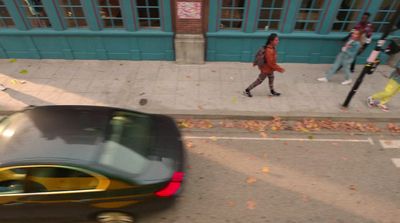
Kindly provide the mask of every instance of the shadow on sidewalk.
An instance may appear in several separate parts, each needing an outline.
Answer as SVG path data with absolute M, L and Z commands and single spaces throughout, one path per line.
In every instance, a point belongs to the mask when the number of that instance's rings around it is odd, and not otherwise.
M 10 95 L 10 97 L 14 98 L 14 99 L 19 101 L 27 105 L 27 106 L 32 105 L 37 105 L 35 106 L 44 105 L 52 105 L 54 104 L 47 101 L 45 101 L 31 95 L 26 94 L 16 90 L 9 88 L 6 89 L 8 90 L 2 91 Z

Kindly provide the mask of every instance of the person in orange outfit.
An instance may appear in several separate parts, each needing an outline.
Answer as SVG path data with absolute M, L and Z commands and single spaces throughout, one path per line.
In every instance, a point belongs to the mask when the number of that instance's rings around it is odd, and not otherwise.
M 277 61 L 277 53 L 276 48 L 279 42 L 279 39 L 277 34 L 276 33 L 272 33 L 268 38 L 266 44 L 264 45 L 265 51 L 265 63 L 262 65 L 258 67 L 260 71 L 260 73 L 257 79 L 251 84 L 247 87 L 243 93 L 245 96 L 252 97 L 252 95 L 250 91 L 254 88 L 259 85 L 268 77 L 271 96 L 280 96 L 281 94 L 275 91 L 273 86 L 274 82 L 274 71 L 277 71 L 281 73 L 285 72 L 285 69 L 278 65 L 276 61 Z

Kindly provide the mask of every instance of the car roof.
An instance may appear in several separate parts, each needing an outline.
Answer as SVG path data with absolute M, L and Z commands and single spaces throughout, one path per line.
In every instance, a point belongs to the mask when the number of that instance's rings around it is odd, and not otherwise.
M 108 107 L 88 106 L 41 106 L 27 109 L 9 116 L 9 119 L 2 123 L 12 136 L 8 138 L 3 136 L 0 145 L 0 167 L 8 163 L 35 163 L 52 162 L 57 163 L 61 161 L 73 163 L 88 163 L 93 162 L 101 151 L 101 142 L 103 141 L 107 125 L 111 114 L 118 109 Z

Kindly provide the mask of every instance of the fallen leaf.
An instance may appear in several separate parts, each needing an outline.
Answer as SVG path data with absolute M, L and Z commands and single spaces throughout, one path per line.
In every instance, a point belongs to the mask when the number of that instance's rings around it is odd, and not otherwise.
M 309 135 L 308 138 L 309 139 L 311 140 L 315 138 L 314 137 L 313 135 Z
M 198 107 L 199 110 L 203 110 L 203 108 L 200 104 Z
M 260 132 L 260 136 L 263 138 L 267 138 L 268 136 L 268 134 L 264 132 Z
M 188 148 L 189 149 L 194 147 L 193 142 L 189 141 L 187 141 L 186 144 L 186 148 Z
M 304 194 L 302 196 L 303 201 L 305 202 L 309 202 L 309 197 Z
M 234 96 L 232 99 L 232 103 L 236 104 L 237 102 L 237 97 Z
M 253 200 L 249 200 L 249 202 L 248 200 L 246 204 L 248 209 L 252 210 L 256 208 L 256 202 Z
M 13 58 L 8 61 L 11 63 L 15 63 L 17 60 Z
M 10 83 L 14 85 L 18 83 L 19 82 L 15 79 L 13 79 L 9 82 L 12 82 Z
M 269 173 L 270 170 L 269 169 L 267 166 L 264 166 L 261 171 L 264 173 Z
M 213 136 L 212 137 L 211 135 L 210 140 L 215 141 L 217 141 L 217 137 Z
M 235 202 L 231 200 L 227 201 L 227 206 L 232 207 L 236 206 L 236 202 Z
M 250 176 L 250 178 L 249 176 L 246 180 L 246 183 L 250 185 L 255 183 L 257 180 L 255 177 Z
M 351 185 L 350 184 L 349 189 L 355 191 L 357 190 L 355 186 L 356 185 Z
M 24 69 L 23 69 L 18 72 L 21 74 L 28 74 L 28 70 Z

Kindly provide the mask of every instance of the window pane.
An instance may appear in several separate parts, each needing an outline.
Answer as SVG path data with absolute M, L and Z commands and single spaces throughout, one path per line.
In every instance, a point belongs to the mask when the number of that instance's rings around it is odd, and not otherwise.
M 317 24 L 319 24 L 319 18 L 323 9 L 324 1 L 322 0 L 303 0 L 302 3 L 301 7 L 297 15 L 297 19 L 295 27 L 295 30 L 302 31 L 316 31 Z
M 139 18 L 148 18 L 147 9 L 143 8 L 139 8 L 138 11 Z
M 385 0 L 383 0 L 381 5 L 373 21 L 374 29 L 378 32 L 382 32 L 383 29 L 385 25 L 390 23 L 394 18 L 393 17 L 400 3 L 399 1 Z
M 137 6 L 146 6 L 146 0 L 137 0 L 136 3 L 137 1 Z
M 282 13 L 284 5 L 284 0 L 263 0 L 262 2 L 262 6 L 260 10 L 258 21 L 258 25 L 257 26 L 259 30 L 275 30 L 279 29 L 279 21 L 280 21 L 282 17 Z
M 241 29 L 242 27 L 243 18 L 245 6 L 245 0 L 226 0 L 222 1 L 221 13 L 220 22 L 220 29 Z
M 151 20 L 151 26 L 154 27 L 160 27 L 160 20 Z
M 51 24 L 41 0 L 21 0 L 20 3 L 21 1 L 20 7 L 21 7 L 27 21 L 31 26 L 33 28 L 47 28 L 51 27 Z
M 139 174 L 147 166 L 149 161 L 147 157 L 149 154 L 149 148 L 153 139 L 151 136 L 151 121 L 147 115 L 138 115 L 125 112 L 116 112 L 113 116 L 110 122 L 110 134 L 106 136 L 106 142 L 104 148 L 104 152 L 100 155 L 99 162 L 110 167 L 133 174 Z
M 60 0 L 59 4 L 63 12 L 64 18 L 67 22 L 67 26 L 70 28 L 81 28 L 87 27 L 87 23 L 86 22 L 84 13 L 83 8 L 79 0 L 73 0 L 75 1 L 67 0 Z
M 367 2 L 362 0 L 349 0 L 347 1 L 342 1 L 341 5 L 339 9 L 336 17 L 336 21 L 333 25 L 332 27 L 332 31 L 347 32 L 351 30 L 358 21 L 360 18 L 360 14 L 362 9 Z
M 139 21 L 139 27 L 143 29 L 150 28 L 161 28 L 160 12 L 159 1 L 157 0 L 137 0 L 136 2 L 138 17 L 140 18 Z
M 104 28 L 123 28 L 124 26 L 121 11 L 120 1 L 118 0 L 98 0 L 98 8 L 102 21 L 103 19 L 103 24 Z
M 14 27 L 15 25 L 6 7 L 5 6 L 3 1 L 0 1 L 0 27 Z

